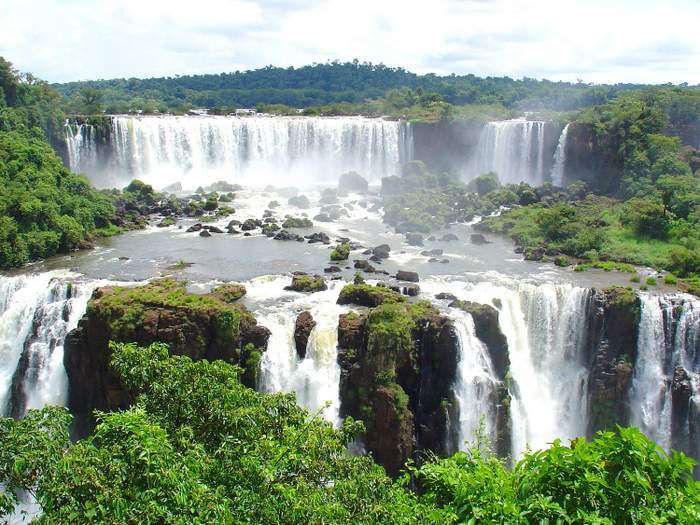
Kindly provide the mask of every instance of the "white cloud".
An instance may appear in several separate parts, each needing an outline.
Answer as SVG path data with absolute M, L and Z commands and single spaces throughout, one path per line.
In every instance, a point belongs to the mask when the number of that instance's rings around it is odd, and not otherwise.
M 137 76 L 141 77 L 251 69 L 269 64 L 296 66 L 338 58 L 342 60 L 355 58 L 397 66 L 420 72 L 542 77 L 567 80 L 582 79 L 595 82 L 700 82 L 700 41 L 695 34 L 700 26 L 700 3 L 695 0 L 669 0 L 665 2 L 646 0 L 589 1 L 545 0 L 433 0 L 429 2 L 387 0 L 265 1 L 241 0 L 32 0 L 0 0 L 0 53 L 23 70 L 53 81 Z

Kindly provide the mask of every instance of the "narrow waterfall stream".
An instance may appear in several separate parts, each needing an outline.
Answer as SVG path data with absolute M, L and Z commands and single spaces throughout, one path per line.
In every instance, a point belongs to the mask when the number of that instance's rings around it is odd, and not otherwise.
M 457 401 L 459 413 L 459 420 L 452 425 L 457 428 L 449 433 L 457 436 L 456 448 L 463 451 L 475 438 L 475 434 L 483 424 L 484 435 L 493 443 L 496 438 L 495 417 L 496 389 L 498 381 L 486 347 L 476 335 L 472 316 L 458 309 L 450 309 L 450 315 L 453 319 L 459 342 L 460 348 L 459 362 L 455 387 L 455 397 Z
M 75 280 L 76 275 L 63 272 L 48 272 L 39 274 L 0 278 L 0 406 L 3 414 L 21 418 L 28 409 L 39 408 L 48 405 L 65 405 L 68 385 L 63 363 L 63 346 L 66 335 L 75 327 L 84 313 L 93 290 L 104 282 L 97 281 L 85 282 Z
M 644 294 L 642 298 L 642 307 L 637 360 L 635 364 L 630 398 L 631 410 L 631 423 L 639 428 L 665 450 L 680 449 L 697 458 L 700 451 L 700 358 L 700 300 L 686 295 L 656 296 Z
M 338 318 L 348 308 L 337 305 L 336 301 L 344 282 L 340 281 L 330 281 L 328 290 L 307 295 L 283 290 L 290 281 L 289 277 L 274 277 L 270 276 L 252 280 L 246 284 L 248 291 L 247 300 L 252 301 L 251 308 L 260 323 L 270 329 L 271 336 L 262 359 L 259 389 L 265 392 L 292 392 L 296 394 L 299 404 L 314 413 L 322 410 L 323 416 L 335 424 L 339 424 L 339 392 L 340 370 L 337 360 L 337 340 Z M 296 317 L 301 311 L 310 311 L 316 324 L 310 335 L 305 356 L 302 360 L 297 354 L 293 337 Z M 330 406 L 323 409 L 328 401 Z
M 554 156 L 554 164 L 552 168 L 551 177 L 552 183 L 556 186 L 563 187 L 565 183 L 566 155 L 568 133 L 570 124 L 568 122 L 564 127 L 561 133 Z

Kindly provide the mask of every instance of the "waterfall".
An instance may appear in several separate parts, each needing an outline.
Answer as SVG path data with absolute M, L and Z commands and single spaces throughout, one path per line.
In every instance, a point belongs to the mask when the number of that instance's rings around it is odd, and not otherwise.
M 566 164 L 566 159 L 567 137 L 570 124 L 568 122 L 564 127 L 561 133 L 554 156 L 554 163 L 551 174 L 551 179 L 553 184 L 558 187 L 564 187 L 564 180 Z
M 541 185 L 545 180 L 545 129 L 546 121 L 514 120 L 487 122 L 483 128 L 469 169 L 471 178 L 489 172 L 495 172 L 502 184 L 526 182 L 532 185 Z
M 396 174 L 403 163 L 412 158 L 413 142 L 411 126 L 404 122 L 362 117 L 281 117 L 265 116 L 243 117 L 205 116 L 112 116 L 110 137 L 111 153 L 103 168 L 90 172 L 84 160 L 90 147 L 88 132 L 75 133 L 69 125 L 67 129 L 72 170 L 86 172 L 95 183 L 102 185 L 124 185 L 134 178 L 139 178 L 159 188 L 178 182 L 192 188 L 219 180 L 257 185 L 266 184 L 307 186 L 322 184 L 336 184 L 340 174 L 354 169 L 375 184 L 383 176 Z
M 657 296 L 644 294 L 641 298 L 642 304 L 637 354 L 630 393 L 631 423 L 666 450 L 673 448 L 682 450 L 696 458 L 700 457 L 700 360 L 700 300 L 687 295 L 675 295 Z M 674 397 L 674 388 L 679 387 L 674 380 L 683 376 L 688 378 L 689 399 Z
M 496 417 L 496 389 L 499 381 L 495 373 L 487 350 L 483 342 L 476 337 L 474 323 L 471 315 L 457 309 L 451 309 L 449 316 L 453 319 L 459 342 L 459 358 L 455 388 L 455 396 L 459 411 L 459 418 L 457 424 L 452 423 L 451 433 L 455 434 L 457 438 L 457 448 L 462 449 L 473 441 L 476 432 L 482 424 L 485 435 L 493 443 L 496 439 L 495 421 Z
M 337 333 L 339 315 L 348 311 L 346 307 L 337 305 L 336 301 L 344 282 L 330 281 L 328 290 L 308 295 L 283 291 L 284 285 L 289 284 L 289 277 L 264 277 L 253 280 L 246 284 L 248 291 L 247 298 L 256 301 L 250 307 L 260 323 L 272 331 L 267 348 L 261 361 L 259 390 L 266 392 L 292 392 L 296 394 L 298 403 L 313 413 L 322 409 L 328 401 L 332 404 L 322 412 L 324 417 L 335 424 L 339 424 L 339 392 L 340 370 L 337 360 Z M 305 309 L 311 312 L 316 324 L 310 335 L 305 356 L 302 360 L 297 355 L 293 337 L 296 315 Z
M 90 295 L 98 283 L 69 282 L 70 274 L 55 272 L 46 272 L 41 274 L 10 277 L 0 277 L 0 414 L 22 417 L 28 409 L 42 407 L 46 405 L 65 405 L 67 391 L 67 379 L 63 365 L 63 347 L 65 336 L 75 327 L 85 311 Z
M 68 120 L 66 120 L 64 127 L 70 169 L 75 172 L 88 173 L 97 168 L 97 159 L 96 132 L 93 125 L 81 123 L 72 123 Z
M 588 421 L 588 369 L 586 361 L 586 348 L 591 290 L 564 284 L 528 284 L 503 278 L 474 284 L 461 281 L 446 281 L 440 278 L 422 283 L 423 293 L 449 292 L 461 299 L 483 303 L 498 304 L 500 328 L 507 340 L 510 362 L 508 386 L 511 397 L 510 407 L 512 456 L 517 459 L 525 450 L 545 448 L 556 438 L 568 439 L 585 435 Z M 449 315 L 454 318 L 460 339 L 462 352 L 454 394 L 461 407 L 470 407 L 471 414 L 460 414 L 461 441 L 469 437 L 483 417 L 488 435 L 493 439 L 495 420 L 494 395 L 497 384 L 482 343 L 473 336 L 473 328 L 451 309 Z

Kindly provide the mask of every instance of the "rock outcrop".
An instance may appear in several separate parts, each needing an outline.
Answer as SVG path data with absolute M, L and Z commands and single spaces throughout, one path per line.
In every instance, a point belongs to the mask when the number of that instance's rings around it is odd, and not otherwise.
M 296 351 L 297 355 L 300 359 L 304 359 L 306 356 L 306 350 L 311 332 L 317 324 L 310 312 L 304 311 L 297 316 L 295 323 L 294 338 Z
M 240 287 L 228 285 L 205 295 L 190 294 L 186 291 L 184 282 L 164 278 L 139 287 L 105 287 L 95 290 L 86 311 L 77 328 L 68 334 L 65 344 L 64 364 L 69 380 L 69 393 L 68 406 L 75 418 L 73 431 L 76 436 L 85 436 L 93 426 L 92 410 L 111 410 L 127 408 L 133 401 L 133 394 L 124 387 L 109 365 L 111 356 L 110 341 L 136 343 L 144 346 L 155 342 L 167 342 L 173 355 L 185 355 L 193 359 L 221 360 L 241 366 L 243 370 L 241 381 L 251 387 L 255 385 L 259 361 L 270 334 L 265 327 L 258 325 L 253 315 L 243 306 L 235 302 L 242 294 Z
M 599 430 L 614 429 L 616 425 L 628 425 L 630 416 L 629 397 L 634 361 L 636 363 L 638 331 L 641 312 L 640 299 L 632 289 L 616 286 L 594 291 L 589 309 L 589 330 L 588 354 L 589 378 L 589 402 L 590 412 L 588 434 L 592 436 Z
M 340 316 L 338 335 L 339 347 L 341 416 L 353 416 L 366 424 L 365 445 L 379 463 L 392 475 L 396 475 L 409 458 L 416 458 L 419 451 L 430 450 L 440 454 L 445 452 L 448 406 L 451 399 L 458 354 L 457 336 L 451 321 L 425 302 L 414 304 L 387 302 L 364 314 L 350 313 Z

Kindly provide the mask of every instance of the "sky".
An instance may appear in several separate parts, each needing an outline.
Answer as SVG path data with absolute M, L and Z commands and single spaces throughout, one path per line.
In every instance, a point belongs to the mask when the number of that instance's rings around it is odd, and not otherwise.
M 0 54 L 20 69 L 52 82 L 127 77 L 153 77 L 246 70 L 267 66 L 298 66 L 338 59 L 367 61 L 402 67 L 418 73 L 490 75 L 604 83 L 700 83 L 700 0 L 364 0 L 268 0 L 0 0 Z

